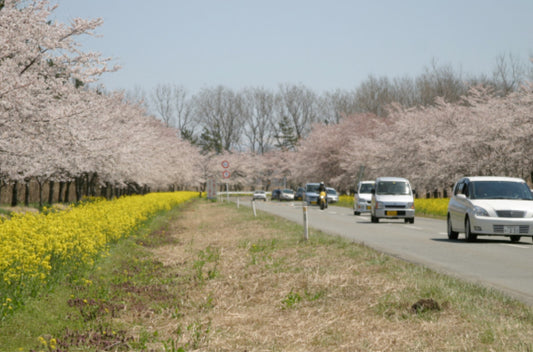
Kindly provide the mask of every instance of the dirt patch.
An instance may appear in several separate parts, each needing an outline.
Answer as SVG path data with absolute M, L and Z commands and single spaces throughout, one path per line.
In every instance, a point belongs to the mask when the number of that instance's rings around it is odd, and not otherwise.
M 3 211 L 9 212 L 20 213 L 25 213 L 30 212 L 35 213 L 39 212 L 39 210 L 35 208 L 31 207 L 19 206 L 11 207 L 3 206 L 5 207 L 0 207 Z

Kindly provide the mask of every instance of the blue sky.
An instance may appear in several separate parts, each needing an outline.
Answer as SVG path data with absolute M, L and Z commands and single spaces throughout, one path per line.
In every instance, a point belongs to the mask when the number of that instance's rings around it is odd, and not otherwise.
M 123 67 L 119 72 L 105 75 L 101 81 L 108 89 L 131 89 L 138 87 L 150 92 L 157 84 L 179 84 L 193 92 L 205 87 L 225 86 L 237 90 L 248 87 L 261 87 L 276 90 L 280 83 L 301 84 L 318 92 L 354 89 L 370 75 L 393 78 L 418 76 L 434 60 L 440 65 L 450 65 L 464 75 L 492 74 L 497 55 L 512 54 L 530 65 L 528 58 L 533 55 L 533 0 L 379 0 L 355 1 L 275 0 L 262 1 L 246 0 L 90 0 L 51 0 L 60 5 L 53 16 L 57 21 L 66 22 L 75 17 L 104 19 L 104 25 L 96 31 L 102 37 L 82 40 L 86 51 L 98 51 Z

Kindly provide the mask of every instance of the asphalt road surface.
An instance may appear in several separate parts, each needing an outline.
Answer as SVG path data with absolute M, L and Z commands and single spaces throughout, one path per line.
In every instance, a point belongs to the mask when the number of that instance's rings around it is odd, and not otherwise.
M 445 221 L 420 217 L 415 217 L 415 224 L 405 224 L 403 220 L 381 220 L 377 224 L 371 223 L 369 215 L 354 216 L 352 208 L 330 206 L 322 211 L 316 206 L 308 206 L 309 235 L 311 238 L 314 229 L 341 236 L 402 259 L 428 267 L 439 272 L 497 289 L 528 304 L 533 306 L 533 245 L 531 237 L 522 237 L 520 242 L 513 243 L 506 237 L 479 237 L 476 242 L 465 242 L 464 234 L 460 234 L 458 240 L 452 241 L 447 238 Z M 302 202 L 255 201 L 257 211 L 265 211 L 288 219 L 303 224 L 303 213 Z M 240 198 L 239 205 L 251 207 L 252 201 Z

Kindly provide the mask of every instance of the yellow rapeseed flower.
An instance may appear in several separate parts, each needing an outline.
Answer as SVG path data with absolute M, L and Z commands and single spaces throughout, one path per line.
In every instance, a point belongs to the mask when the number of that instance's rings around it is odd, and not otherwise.
M 62 211 L 55 207 L 45 209 L 40 213 L 13 214 L 10 220 L 1 220 L 0 226 L 0 302 L 8 302 L 6 296 L 14 297 L 13 293 L 21 294 L 25 288 L 37 287 L 46 282 L 49 275 L 63 268 L 74 269 L 93 264 L 96 257 L 107 253 L 108 244 L 128 236 L 140 227 L 142 223 L 161 210 L 167 210 L 192 198 L 197 196 L 197 192 L 171 192 L 166 193 L 152 193 L 147 195 L 122 197 L 108 201 L 102 198 L 91 198 L 86 201 Z M 84 284 L 91 285 L 88 279 Z M 0 308 L 0 319 L 3 313 Z

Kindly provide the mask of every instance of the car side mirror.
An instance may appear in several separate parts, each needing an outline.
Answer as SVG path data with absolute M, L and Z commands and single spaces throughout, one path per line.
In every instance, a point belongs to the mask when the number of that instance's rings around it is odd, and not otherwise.
M 457 194 L 456 197 L 462 199 L 466 199 L 467 198 L 465 194 Z

